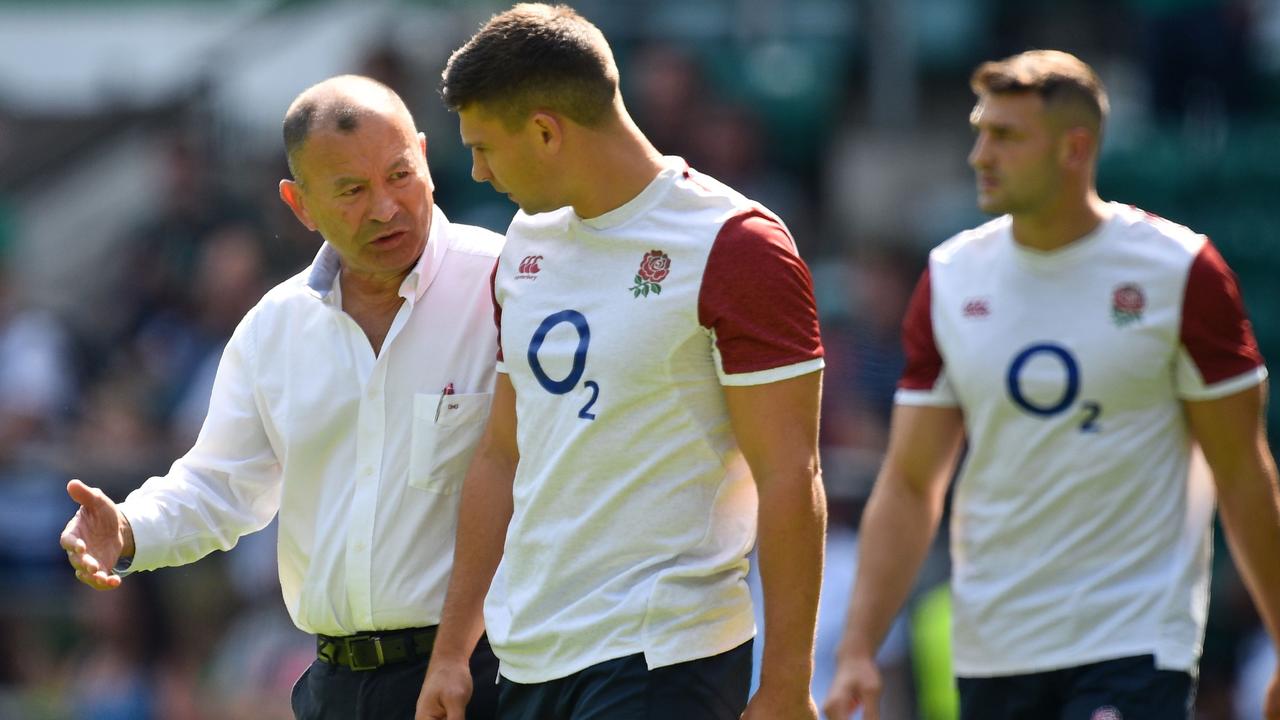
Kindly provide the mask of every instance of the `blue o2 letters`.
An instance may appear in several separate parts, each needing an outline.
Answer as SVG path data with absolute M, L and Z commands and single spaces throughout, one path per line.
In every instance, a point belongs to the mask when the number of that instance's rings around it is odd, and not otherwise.
M 1029 345 L 1015 356 L 1008 369 L 1006 377 L 1006 387 L 1011 400 L 1022 410 L 1037 417 L 1048 418 L 1064 412 L 1074 404 L 1079 394 L 1080 382 L 1079 365 L 1073 354 L 1064 346 L 1046 342 Z M 1023 395 L 1020 380 L 1023 369 L 1028 361 L 1040 354 L 1046 354 L 1058 360 L 1063 366 L 1066 377 L 1066 386 L 1056 402 L 1039 404 Z M 1082 404 L 1085 414 L 1080 430 L 1084 432 L 1095 432 L 1099 429 L 1096 421 L 1102 410 L 1101 405 L 1094 401 L 1087 401 Z
M 552 314 L 543 320 L 533 335 L 527 353 L 527 358 L 534 377 L 543 388 L 554 395 L 565 395 L 576 387 L 585 370 L 586 358 L 590 342 L 590 327 L 584 315 L 576 310 L 567 309 Z M 547 375 L 539 360 L 538 353 L 549 332 L 560 323 L 569 323 L 577 330 L 579 338 L 577 347 L 574 353 L 572 366 L 567 376 L 560 380 L 554 380 Z M 583 386 L 591 391 L 591 397 L 578 414 L 579 419 L 594 420 L 596 416 L 589 411 L 598 398 L 600 390 L 599 385 L 593 381 L 587 381 Z

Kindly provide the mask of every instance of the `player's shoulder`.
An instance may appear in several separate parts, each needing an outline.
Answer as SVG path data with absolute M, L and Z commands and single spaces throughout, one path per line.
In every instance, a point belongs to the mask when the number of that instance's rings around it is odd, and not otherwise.
M 447 239 L 449 252 L 479 256 L 492 259 L 499 256 L 505 243 L 505 239 L 503 235 L 481 227 L 455 223 L 450 223 L 447 228 Z
M 1011 216 L 1005 215 L 993 219 L 979 226 L 965 230 L 952 236 L 935 247 L 930 252 L 930 267 L 942 267 L 984 261 L 1001 248 L 1006 242 L 1011 226 Z
M 1125 244 L 1139 245 L 1146 252 L 1162 255 L 1171 260 L 1190 260 L 1202 250 L 1208 240 L 1205 236 L 1185 226 L 1134 206 L 1113 202 L 1107 204 L 1113 214 L 1112 222 L 1117 237 Z
M 739 243 L 757 241 L 772 242 L 779 236 L 791 237 L 791 233 L 781 218 L 764 205 L 715 178 L 684 165 L 676 177 L 673 191 L 667 205 L 684 216 L 690 227 L 704 226 L 721 242 L 734 242 Z
M 517 211 L 510 224 L 506 233 L 506 241 L 512 242 L 528 238 L 535 238 L 548 235 L 558 235 L 564 233 L 568 228 L 574 216 L 572 207 L 567 206 L 555 210 L 539 213 L 529 214 L 521 210 Z

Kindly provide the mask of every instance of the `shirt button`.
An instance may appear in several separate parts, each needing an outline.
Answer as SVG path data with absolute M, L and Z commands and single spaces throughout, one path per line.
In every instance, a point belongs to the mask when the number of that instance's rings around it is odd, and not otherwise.
M 353 548 L 358 552 L 363 552 L 365 549 L 365 544 L 362 542 L 357 542 Z
M 373 468 L 367 466 L 362 469 L 362 474 L 367 477 L 373 475 Z

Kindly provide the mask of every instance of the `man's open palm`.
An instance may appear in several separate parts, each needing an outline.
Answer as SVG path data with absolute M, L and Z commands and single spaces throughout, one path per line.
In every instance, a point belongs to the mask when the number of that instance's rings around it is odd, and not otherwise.
M 70 564 L 75 568 L 78 579 L 93 588 L 102 590 L 118 588 L 122 579 L 113 569 L 125 549 L 126 541 L 125 522 L 115 503 L 99 489 L 90 487 L 78 480 L 71 480 L 67 486 L 68 495 L 82 506 L 69 522 L 61 535 L 60 544 L 67 553 Z

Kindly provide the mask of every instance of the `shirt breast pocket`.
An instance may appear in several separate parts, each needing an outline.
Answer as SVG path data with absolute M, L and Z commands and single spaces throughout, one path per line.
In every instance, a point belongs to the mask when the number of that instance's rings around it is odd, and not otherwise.
M 416 394 L 414 400 L 414 412 L 409 469 L 409 486 L 419 489 L 442 494 L 452 494 L 458 491 L 477 446 L 490 410 L 492 393 L 469 394 Z

